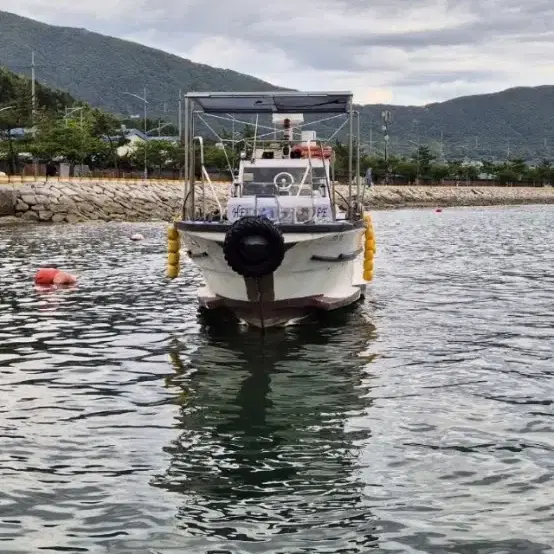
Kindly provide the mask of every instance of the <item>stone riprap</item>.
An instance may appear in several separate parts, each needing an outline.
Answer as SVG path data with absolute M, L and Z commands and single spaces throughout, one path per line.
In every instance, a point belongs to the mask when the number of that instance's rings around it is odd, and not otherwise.
M 0 186 L 0 217 L 13 216 L 15 215 L 15 208 L 16 194 L 14 188 L 9 186 Z
M 131 221 L 172 220 L 180 213 L 183 199 L 183 184 L 176 182 L 99 182 L 94 181 L 78 182 L 49 181 L 29 183 L 14 186 L 15 198 L 14 213 L 24 221 L 62 223 L 75 223 L 98 220 L 103 221 Z M 208 207 L 214 207 L 213 195 L 208 195 Z
M 42 181 L 0 187 L 0 216 L 17 216 L 19 221 L 36 222 L 73 223 L 97 220 L 106 221 L 134 221 L 171 220 L 180 213 L 183 196 L 183 183 L 154 181 L 145 182 L 59 181 Z M 383 209 L 406 207 L 433 207 L 529 204 L 545 204 L 554 203 L 554 187 L 473 187 L 469 186 L 451 187 L 429 186 L 377 186 L 366 192 L 364 203 L 370 208 Z M 214 186 L 216 195 L 223 204 L 228 193 L 229 184 L 217 182 Z M 213 193 L 206 188 L 206 204 L 209 209 L 215 209 L 217 205 Z M 337 191 L 344 197 L 347 193 L 347 186 L 338 186 Z M 197 187 L 197 200 L 201 199 L 200 187 Z
M 487 187 L 457 186 L 376 186 L 365 193 L 364 204 L 379 209 L 409 207 L 437 207 L 478 206 L 532 204 L 554 204 L 554 187 L 507 187 L 493 186 Z M 339 187 L 339 191 L 344 194 L 341 189 L 347 187 Z

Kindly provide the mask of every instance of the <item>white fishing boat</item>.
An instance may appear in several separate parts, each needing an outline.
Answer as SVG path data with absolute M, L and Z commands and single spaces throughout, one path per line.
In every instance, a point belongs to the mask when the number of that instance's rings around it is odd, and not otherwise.
M 294 92 L 234 93 L 186 93 L 184 101 L 185 183 L 182 219 L 175 222 L 169 232 L 169 277 L 177 276 L 179 259 L 177 241 L 182 238 L 189 258 L 201 271 L 206 285 L 198 289 L 198 303 L 204 309 L 227 308 L 240 320 L 256 327 L 280 326 L 298 322 L 317 311 L 337 309 L 351 304 L 363 297 L 367 283 L 372 279 L 375 243 L 371 221 L 360 202 L 359 120 L 354 148 L 353 122 L 359 115 L 353 110 L 351 93 L 335 92 Z M 195 134 L 199 119 L 210 130 L 207 118 L 227 119 L 236 125 L 250 123 L 239 118 L 246 114 L 256 114 L 254 137 L 244 142 L 238 168 L 229 166 L 233 179 L 229 199 L 214 212 L 207 209 L 206 193 L 209 188 L 215 197 L 215 189 L 204 163 L 203 139 Z M 334 153 L 329 141 L 349 123 L 349 154 L 348 197 L 342 196 L 346 212 L 341 213 L 335 200 Z M 322 114 L 324 120 L 343 119 L 334 135 L 326 139 L 319 139 L 313 130 L 305 130 L 304 116 Z M 199 152 L 201 183 L 195 183 L 195 160 Z M 264 114 L 271 115 L 273 125 L 259 123 Z M 225 149 L 226 140 L 214 132 L 216 138 Z M 353 168 L 357 176 L 353 185 Z

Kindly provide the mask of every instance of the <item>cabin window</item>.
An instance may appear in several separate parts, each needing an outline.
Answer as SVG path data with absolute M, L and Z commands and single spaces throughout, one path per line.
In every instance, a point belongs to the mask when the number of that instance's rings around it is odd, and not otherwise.
M 300 194 L 304 194 L 311 195 L 311 191 L 316 190 L 320 192 L 322 196 L 327 196 L 326 190 L 325 167 L 312 167 L 311 173 L 308 167 L 250 167 L 244 168 L 243 183 L 244 181 L 242 196 L 260 195 L 267 196 L 272 196 L 278 193 L 277 189 L 274 184 L 274 180 L 277 175 L 284 172 L 290 174 L 294 180 L 294 184 L 291 188 L 290 194 L 297 194 L 300 185 L 305 177 L 304 185 Z

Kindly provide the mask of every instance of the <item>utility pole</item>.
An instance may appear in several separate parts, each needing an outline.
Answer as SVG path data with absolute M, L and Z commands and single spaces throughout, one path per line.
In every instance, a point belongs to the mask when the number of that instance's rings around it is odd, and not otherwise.
M 510 146 L 510 139 L 508 136 L 507 141 L 507 159 L 509 162 L 510 158 L 510 153 L 511 155 Z
M 182 91 L 183 90 L 179 89 L 178 104 L 178 126 L 179 144 L 182 149 L 183 147 L 183 129 L 182 106 Z M 181 179 L 183 176 L 183 168 L 182 164 L 179 164 L 179 175 Z
M 179 92 L 178 103 L 178 129 L 179 139 L 182 143 L 182 129 L 183 125 L 182 114 L 182 91 L 180 88 Z
M 34 126 L 36 114 L 36 73 L 35 58 L 35 54 L 34 49 L 31 54 L 31 107 L 32 123 Z
M 31 55 L 31 121 L 33 141 L 36 137 L 36 73 L 35 56 L 35 52 L 36 51 L 32 50 Z M 38 163 L 35 155 L 33 158 L 33 165 L 34 177 L 37 178 L 38 174 Z
M 388 128 L 388 124 L 391 118 L 391 112 L 388 110 L 384 110 L 382 114 L 383 123 L 382 128 L 384 135 L 384 156 L 385 162 L 388 162 L 388 147 L 389 139 Z
M 144 90 L 144 97 L 143 95 L 144 103 L 144 131 L 146 134 L 147 130 L 147 105 L 148 103 L 146 97 L 147 94 L 146 87 L 142 90 Z
M 373 134 L 372 123 L 372 119 L 370 119 L 369 139 L 369 155 L 372 156 L 373 154 Z
M 414 119 L 413 122 L 416 132 L 416 136 L 417 158 L 417 162 L 416 181 L 416 185 L 419 185 L 421 166 L 420 154 L 421 150 L 420 144 L 420 140 L 419 121 L 416 119 Z
M 388 129 L 388 125 L 391 119 L 392 113 L 388 110 L 384 110 L 381 115 L 382 115 L 383 123 L 382 128 L 384 136 L 384 159 L 386 167 L 385 180 L 385 184 L 388 184 L 389 180 L 389 174 L 391 169 L 388 165 L 388 148 L 389 138 Z

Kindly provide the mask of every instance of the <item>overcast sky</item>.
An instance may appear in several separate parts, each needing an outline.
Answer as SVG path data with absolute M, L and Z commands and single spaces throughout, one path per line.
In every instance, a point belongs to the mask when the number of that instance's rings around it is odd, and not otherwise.
M 554 2 L 550 0 L 319 0 L 280 0 L 270 3 L 253 0 L 0 0 L 0 9 L 54 24 L 79 27 L 135 41 L 214 66 L 228 68 L 253 75 L 278 85 L 305 90 L 352 90 L 359 103 L 424 104 L 469 94 L 498 91 L 513 86 L 531 86 L 554 83 Z

